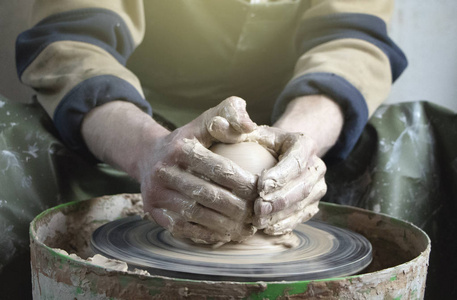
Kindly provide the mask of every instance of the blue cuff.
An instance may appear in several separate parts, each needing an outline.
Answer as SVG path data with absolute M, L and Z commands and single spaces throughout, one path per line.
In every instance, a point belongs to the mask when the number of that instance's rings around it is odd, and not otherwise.
M 151 115 L 152 110 L 149 104 L 131 84 L 120 78 L 110 75 L 101 75 L 86 80 L 74 87 L 62 100 L 57 107 L 54 113 L 54 123 L 64 143 L 72 150 L 81 154 L 87 158 L 94 158 L 87 148 L 81 134 L 81 126 L 84 116 L 93 108 L 112 101 L 123 100 L 130 102 L 136 105 L 144 111 Z
M 338 140 L 326 155 L 324 159 L 328 164 L 337 162 L 345 159 L 349 154 L 355 145 L 361 134 L 368 120 L 368 108 L 362 94 L 351 84 L 345 79 L 332 73 L 311 73 L 296 78 L 289 83 L 279 97 L 275 105 L 273 112 L 273 122 L 277 120 L 284 111 L 288 103 L 299 96 L 322 94 L 326 95 L 339 104 L 343 112 L 345 118 L 342 131 Z
M 110 10 L 97 8 L 84 9 L 64 12 L 47 17 L 32 28 L 20 34 L 16 41 L 16 62 L 18 75 L 20 79 L 25 70 L 46 47 L 50 44 L 57 41 L 76 41 L 89 43 L 97 46 L 105 50 L 118 60 L 123 66 L 134 49 L 134 43 L 127 26 L 121 17 Z
M 324 43 L 339 39 L 350 38 L 360 39 L 371 43 L 381 49 L 389 59 L 391 68 L 393 82 L 397 79 L 408 65 L 406 57 L 399 47 L 389 38 L 385 22 L 381 19 L 373 15 L 352 13 L 340 13 L 321 17 L 317 17 L 303 21 L 300 25 L 297 34 L 297 42 L 296 46 L 299 54 L 303 54 L 309 50 Z

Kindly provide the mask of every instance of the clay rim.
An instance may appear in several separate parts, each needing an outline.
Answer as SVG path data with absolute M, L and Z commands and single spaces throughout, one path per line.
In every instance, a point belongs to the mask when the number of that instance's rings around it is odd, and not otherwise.
M 326 207 L 332 209 L 332 208 L 348 210 L 371 216 L 379 216 L 393 222 L 397 225 L 401 225 L 402 227 L 418 233 L 422 239 L 425 239 L 427 246 L 419 255 L 412 259 L 401 264 L 388 268 L 373 272 L 359 274 L 342 277 L 335 277 L 323 279 L 295 281 L 271 281 L 267 282 L 261 281 L 253 281 L 239 282 L 225 281 L 230 284 L 252 285 L 261 283 L 266 285 L 270 288 L 276 286 L 281 287 L 285 286 L 294 287 L 301 289 L 309 283 L 313 282 L 346 281 L 350 281 L 372 276 L 380 281 L 391 278 L 392 274 L 396 272 L 401 272 L 401 270 L 406 270 L 411 266 L 415 266 L 416 262 L 426 257 L 427 259 L 431 250 L 431 241 L 427 234 L 421 229 L 412 223 L 388 215 L 383 213 L 375 213 L 368 210 L 355 207 L 324 202 L 319 203 L 320 208 Z M 46 218 L 51 218 L 53 214 L 57 213 L 63 209 L 68 209 L 73 206 L 77 207 L 86 201 L 94 201 L 108 197 L 104 196 L 85 200 L 75 201 L 62 204 L 48 209 L 37 215 L 30 224 L 29 231 L 30 242 L 36 244 L 36 246 L 47 250 L 50 256 L 59 257 L 62 262 L 65 261 L 73 265 L 81 264 L 85 267 L 97 270 L 107 270 L 106 268 L 92 263 L 84 259 L 75 259 L 69 256 L 56 251 L 39 240 L 37 233 L 37 223 Z M 175 278 L 157 275 L 139 275 L 132 271 L 121 271 L 108 269 L 115 274 L 130 274 L 143 277 L 151 278 L 166 279 L 171 281 L 190 282 L 200 282 L 203 280 L 198 280 Z M 212 283 L 223 283 L 224 281 L 217 281 L 205 280 L 205 282 Z M 111 195 L 115 197 L 120 195 Z

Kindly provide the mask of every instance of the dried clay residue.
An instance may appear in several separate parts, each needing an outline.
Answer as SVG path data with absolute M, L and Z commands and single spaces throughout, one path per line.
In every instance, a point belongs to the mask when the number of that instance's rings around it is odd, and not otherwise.
M 83 259 L 73 253 L 71 254 L 62 249 L 54 248 L 53 250 L 58 253 L 69 257 L 74 260 L 82 262 L 86 261 L 98 266 L 102 267 L 109 271 L 115 271 L 128 272 L 129 270 L 127 263 L 115 259 L 111 259 L 99 254 L 95 254 L 94 256 Z M 145 270 L 135 268 L 129 271 L 139 275 L 150 275 L 150 273 Z
M 87 209 L 83 209 L 66 214 L 64 210 L 61 212 L 64 224 L 59 223 L 55 230 L 50 228 L 51 233 L 38 238 L 43 239 L 44 244 L 52 248 L 57 248 L 76 255 L 83 259 L 87 259 L 95 254 L 91 248 L 90 243 L 91 237 L 94 230 L 113 219 L 125 217 L 134 214 L 143 214 L 143 205 L 140 194 L 132 195 L 120 195 L 119 198 L 122 198 L 119 205 L 113 200 L 104 202 L 100 201 L 95 203 L 103 203 L 104 207 L 91 207 L 93 202 L 88 201 L 80 205 L 88 205 Z M 87 211 L 101 211 L 103 210 L 107 212 L 105 216 L 93 215 Z M 119 211 L 112 216 L 108 216 L 110 210 Z M 57 214 L 54 218 L 57 219 Z

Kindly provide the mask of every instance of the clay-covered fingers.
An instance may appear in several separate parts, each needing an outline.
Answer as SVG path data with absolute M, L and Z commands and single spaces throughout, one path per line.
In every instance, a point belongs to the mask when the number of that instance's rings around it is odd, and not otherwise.
M 246 200 L 252 200 L 256 198 L 257 194 L 257 176 L 247 171 L 232 161 L 214 153 L 203 146 L 195 139 L 185 139 L 182 147 L 183 153 L 179 159 L 179 163 L 192 173 L 205 178 L 217 184 L 213 186 L 219 190 L 227 190 L 240 197 Z
M 257 228 L 264 229 L 267 234 L 281 234 L 289 231 L 303 220 L 317 212 L 317 203 L 324 195 L 326 191 L 325 178 L 326 166 L 317 155 L 317 148 L 315 142 L 305 135 L 298 133 L 290 133 L 277 128 L 273 128 L 265 126 L 259 126 L 256 130 L 248 135 L 248 140 L 253 140 L 266 147 L 275 151 L 279 160 L 275 166 L 262 173 L 258 181 L 257 188 L 260 197 L 255 201 L 253 223 Z
M 255 229 L 251 224 L 253 202 L 257 195 L 257 176 L 250 173 L 231 161 L 208 150 L 215 142 L 237 141 L 256 128 L 256 124 L 251 121 L 246 111 L 246 102 L 240 98 L 232 97 L 222 101 L 219 105 L 208 110 L 189 123 L 158 139 L 141 153 L 142 159 L 138 165 L 145 211 L 150 213 L 160 225 L 181 236 L 199 240 L 223 242 L 229 240 L 240 241 L 252 234 Z
M 269 193 L 261 191 L 261 197 L 256 200 L 254 207 L 255 214 L 260 217 L 264 216 L 284 210 L 307 198 L 313 189 L 315 189 L 317 184 L 321 181 L 325 184 L 324 175 L 325 177 L 326 167 L 322 160 L 315 156 L 313 156 L 309 159 L 306 171 L 289 176 L 288 182 L 284 183 L 280 189 L 276 189 Z
M 245 134 L 249 133 L 256 129 L 257 125 L 251 120 L 246 110 L 246 102 L 242 99 L 238 97 L 229 97 L 216 106 L 209 109 L 193 120 L 179 129 L 181 131 L 180 136 L 186 138 L 195 138 L 206 147 L 210 147 L 213 142 L 230 142 L 230 140 L 237 140 Z
M 271 235 L 281 235 L 286 234 L 292 232 L 294 228 L 300 224 L 308 220 L 314 216 L 318 211 L 318 202 L 307 206 L 303 209 L 288 217 L 277 222 L 272 222 L 262 231 L 265 233 Z
M 204 206 L 194 200 L 179 192 L 165 189 L 155 190 L 155 196 L 154 207 L 150 208 L 151 215 L 155 221 L 178 237 L 192 238 L 201 242 L 208 243 L 226 242 L 232 240 L 241 241 L 255 233 L 255 228 L 245 223 L 236 221 L 226 216 Z
M 163 166 L 158 171 L 158 176 L 166 188 L 176 191 L 201 205 L 229 218 L 230 219 L 236 221 L 241 221 L 247 217 L 251 212 L 250 206 L 248 202 L 229 191 L 218 186 L 206 180 L 193 175 L 183 170 L 176 166 Z
M 228 120 L 220 116 L 215 116 L 208 124 L 207 129 L 210 135 L 216 140 L 225 143 L 233 144 L 238 143 L 246 139 L 246 133 L 243 133 L 236 130 L 231 126 Z
M 316 153 L 316 146 L 313 140 L 301 134 L 295 134 L 289 133 L 287 134 L 281 134 L 276 140 L 276 145 L 272 145 L 269 147 L 275 148 L 276 152 L 279 156 L 279 160 L 278 164 L 264 173 L 259 179 L 258 188 L 264 195 L 279 190 L 292 180 L 295 178 L 299 177 L 309 169 L 311 164 L 315 163 Z M 325 173 L 325 167 L 321 168 Z
M 246 103 L 244 99 L 237 97 L 233 96 L 228 98 L 223 101 L 217 106 L 213 109 L 216 111 L 215 116 L 219 116 L 225 118 L 234 130 L 241 133 L 248 133 L 253 131 L 257 126 L 250 118 L 246 110 Z
M 214 140 L 225 143 L 236 143 L 245 139 L 245 135 L 253 131 L 257 126 L 250 118 L 246 110 L 246 102 L 242 99 L 238 97 L 229 97 L 216 106 L 205 112 L 203 115 L 205 121 L 207 132 L 212 136 Z
M 188 238 L 197 243 L 211 244 L 222 243 L 228 243 L 231 239 L 229 235 L 223 233 L 215 232 L 214 230 L 210 230 L 199 224 L 189 222 L 182 217 L 179 213 L 160 208 L 154 208 L 150 210 L 150 215 L 154 220 L 158 224 L 172 233 L 176 238 Z
M 293 230 L 297 225 L 310 219 L 318 210 L 319 200 L 325 195 L 327 187 L 324 179 L 323 178 L 314 185 L 310 194 L 305 198 L 281 210 L 278 210 L 267 215 L 255 215 L 253 222 L 254 226 L 259 229 L 264 229 L 264 232 L 268 234 L 278 235 L 287 233 Z

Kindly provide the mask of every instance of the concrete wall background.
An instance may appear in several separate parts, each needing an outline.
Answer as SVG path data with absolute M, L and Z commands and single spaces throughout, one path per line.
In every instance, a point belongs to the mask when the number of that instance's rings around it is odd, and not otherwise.
M 390 34 L 393 39 L 407 55 L 409 63 L 408 68 L 396 82 L 386 103 L 416 100 L 427 100 L 457 111 L 457 1 L 451 0 L 420 1 L 414 0 L 396 0 L 396 8 L 390 26 Z
M 397 0 L 396 9 L 390 25 L 391 36 L 405 52 L 409 61 L 409 67 L 394 85 L 387 103 L 393 103 L 403 101 L 427 100 L 457 111 L 457 1 L 450 0 L 419 1 L 415 0 Z M 30 12 L 32 0 L 0 0 L 0 93 L 9 98 L 24 102 L 28 101 L 33 93 L 19 82 L 16 75 L 14 56 L 14 47 L 16 35 L 28 27 L 27 20 Z

